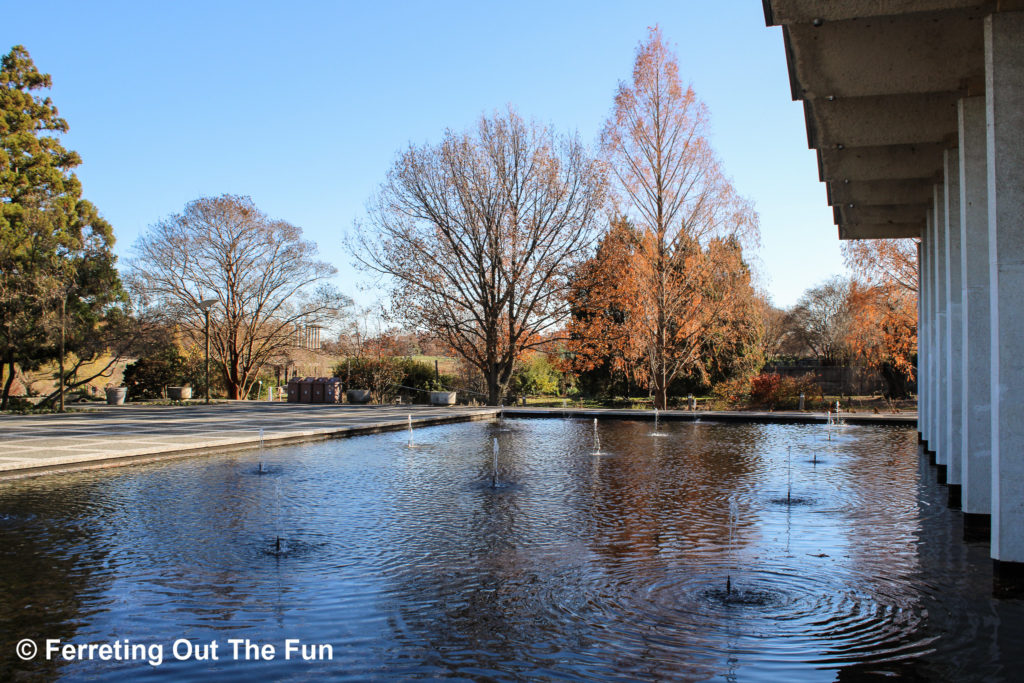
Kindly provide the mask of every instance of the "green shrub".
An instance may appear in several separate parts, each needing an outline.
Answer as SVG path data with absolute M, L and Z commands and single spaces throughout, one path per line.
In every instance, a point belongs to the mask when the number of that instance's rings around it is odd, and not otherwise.
M 123 382 L 128 390 L 128 397 L 133 400 L 162 398 L 165 386 L 179 386 L 185 384 L 185 360 L 173 346 L 167 346 L 157 351 L 154 355 L 139 359 L 125 368 Z
M 559 375 L 557 371 L 551 364 L 547 355 L 538 353 L 524 360 L 514 374 L 512 380 L 511 387 L 516 394 L 540 395 L 556 395 L 559 390 Z

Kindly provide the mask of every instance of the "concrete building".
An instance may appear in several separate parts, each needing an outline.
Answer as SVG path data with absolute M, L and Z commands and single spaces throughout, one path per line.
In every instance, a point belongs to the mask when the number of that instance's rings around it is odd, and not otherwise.
M 809 146 L 817 151 L 819 170 L 841 239 L 920 238 L 919 379 L 919 427 L 921 440 L 949 488 L 950 505 L 962 507 L 966 529 L 989 534 L 997 574 L 1019 573 L 1024 564 L 1024 0 L 763 0 L 766 24 L 782 27 L 793 99 L 803 101 Z

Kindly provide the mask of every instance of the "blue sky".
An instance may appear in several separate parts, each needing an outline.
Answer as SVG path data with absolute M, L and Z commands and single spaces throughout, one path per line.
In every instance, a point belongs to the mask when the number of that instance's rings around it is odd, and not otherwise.
M 51 96 L 71 128 L 64 143 L 81 154 L 85 194 L 114 226 L 122 259 L 145 227 L 201 196 L 231 193 L 250 195 L 264 212 L 298 225 L 340 272 L 336 283 L 363 303 L 373 301 L 373 292 L 356 292 L 359 277 L 340 243 L 403 145 L 438 140 L 445 128 L 464 129 L 482 114 L 512 104 L 520 113 L 593 142 L 609 112 L 617 82 L 630 76 L 635 48 L 651 25 L 658 24 L 679 55 L 680 71 L 711 109 L 714 145 L 739 192 L 753 200 L 761 218 L 762 246 L 758 255 L 763 284 L 777 305 L 790 306 L 804 289 L 845 268 L 813 152 L 808 150 L 801 105 L 791 101 L 780 29 L 765 27 L 760 0 L 628 2 L 175 2 L 135 2 L 49 2 L 44 13 L 31 3 L 10 3 L 0 11 L 0 51 L 23 43 L 40 69 L 54 76 Z

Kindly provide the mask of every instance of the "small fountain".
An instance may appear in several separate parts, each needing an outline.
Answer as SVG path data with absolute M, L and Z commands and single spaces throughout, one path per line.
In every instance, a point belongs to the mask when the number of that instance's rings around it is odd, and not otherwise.
M 259 461 L 258 474 L 262 475 L 266 473 L 266 470 L 264 466 L 264 428 L 261 427 L 259 430 Z
M 594 417 L 593 424 L 593 438 L 594 446 L 593 455 L 601 455 L 600 440 L 598 430 L 598 419 Z
M 730 499 L 728 526 L 729 560 L 731 569 L 735 569 L 736 565 L 734 547 L 735 536 L 738 525 L 738 517 L 739 515 L 738 504 L 735 498 Z M 726 591 L 726 596 L 731 596 L 732 591 L 731 578 L 731 572 L 727 574 Z
M 728 568 L 725 589 L 715 588 L 710 588 L 702 592 L 704 598 L 713 602 L 731 609 L 736 608 L 770 607 L 779 603 L 783 594 L 771 588 L 762 588 L 751 586 L 733 586 L 731 578 L 732 573 L 738 572 L 738 564 L 735 548 L 738 533 L 739 513 L 738 500 L 731 498 L 729 504 L 728 529 Z
M 787 489 L 785 497 L 772 498 L 771 503 L 779 505 L 784 505 L 788 508 L 794 506 L 804 506 L 813 505 L 815 501 L 811 498 L 792 495 L 792 446 L 787 446 Z
M 500 433 L 513 431 L 512 429 L 506 426 L 504 420 L 504 413 L 503 404 L 499 404 L 499 410 L 497 414 L 497 422 L 494 430 Z
M 493 454 L 492 477 L 491 489 L 496 489 L 498 486 L 497 482 L 498 464 L 499 446 L 497 437 L 493 437 Z
M 656 406 L 654 409 L 654 432 L 650 435 L 657 437 L 668 436 L 660 432 L 660 417 L 659 410 Z
M 412 417 L 409 413 L 407 417 L 408 431 L 408 442 L 407 447 L 411 449 L 415 447 L 413 432 Z
M 787 506 L 791 504 L 792 499 L 791 494 L 791 486 L 792 482 L 791 469 L 791 462 L 792 450 L 791 446 L 788 446 L 787 451 L 787 499 L 786 497 Z

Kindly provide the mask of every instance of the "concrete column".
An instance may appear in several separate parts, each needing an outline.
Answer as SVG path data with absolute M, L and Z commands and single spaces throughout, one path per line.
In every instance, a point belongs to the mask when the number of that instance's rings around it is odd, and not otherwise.
M 918 384 L 919 398 L 919 421 L 926 450 L 931 451 L 930 443 L 932 438 L 931 425 L 931 351 L 931 306 L 930 299 L 932 291 L 930 270 L 932 241 L 931 232 L 931 211 L 928 210 L 920 248 L 921 259 L 920 263 L 921 275 L 920 284 L 921 294 L 919 298 L 920 311 L 919 322 L 919 341 L 922 351 L 919 360 Z
M 937 332 L 936 325 L 937 308 L 936 289 L 936 242 L 934 208 L 927 210 L 926 218 L 927 238 L 927 275 L 926 279 L 927 291 L 927 309 L 926 313 L 928 342 L 927 391 L 928 425 L 928 446 L 931 456 L 931 463 L 935 464 L 935 454 L 937 446 L 937 438 L 935 430 L 937 422 L 936 385 Z
M 925 383 L 922 377 L 928 354 L 928 345 L 925 341 L 926 336 L 925 323 L 925 235 L 928 231 L 927 226 L 921 233 L 921 240 L 918 244 L 918 365 L 914 370 L 914 375 L 918 383 L 918 443 L 926 443 L 925 435 L 928 430 L 925 418 Z
M 1024 563 L 1024 362 L 1024 159 L 1024 11 L 992 14 L 985 19 L 985 52 L 988 220 L 989 232 L 991 337 L 992 341 L 991 383 L 992 464 L 993 482 L 992 556 L 1001 563 Z M 1018 565 L 1005 568 L 1015 572 L 1022 567 Z
M 935 361 L 934 378 L 935 394 L 934 425 L 936 461 L 939 467 L 938 478 L 940 483 L 945 484 L 949 457 L 949 446 L 945 426 L 948 420 L 949 409 L 948 394 L 945 389 L 948 378 L 946 374 L 946 360 L 949 353 L 947 277 L 945 266 L 946 258 L 944 184 L 935 184 L 933 192 L 933 208 L 935 245 L 934 251 L 935 293 Z
M 960 216 L 960 166 L 958 149 L 951 149 L 944 152 L 944 190 L 945 208 L 944 238 L 946 259 L 943 265 L 946 275 L 947 326 L 944 332 L 949 349 L 943 361 L 943 368 L 946 381 L 943 386 L 944 400 L 947 407 L 947 418 L 944 424 L 943 443 L 948 447 L 947 478 L 949 505 L 956 508 L 960 507 L 961 497 L 962 436 L 961 432 L 962 412 L 961 399 L 962 371 L 962 300 Z
M 962 290 L 962 367 L 961 402 L 962 508 L 964 513 L 965 535 L 973 537 L 975 529 L 988 538 L 991 507 L 991 349 L 989 307 L 989 270 L 985 106 L 985 97 L 972 97 L 960 100 L 958 107 L 960 174 L 960 211 Z

